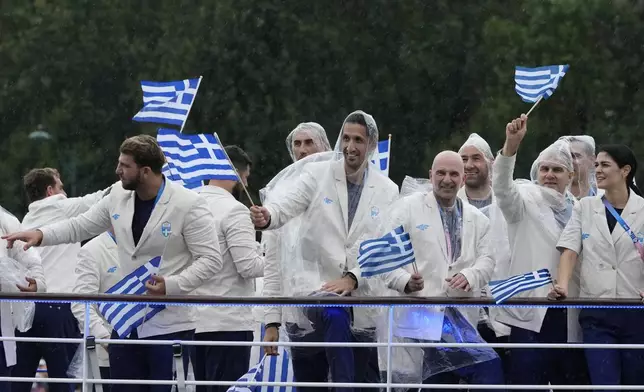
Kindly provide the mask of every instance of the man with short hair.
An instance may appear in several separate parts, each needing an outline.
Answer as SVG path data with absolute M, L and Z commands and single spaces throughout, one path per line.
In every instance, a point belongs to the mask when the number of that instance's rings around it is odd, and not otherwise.
M 211 179 L 208 185 L 199 189 L 199 193 L 208 203 L 215 218 L 215 226 L 223 259 L 223 265 L 221 271 L 195 291 L 196 295 L 240 297 L 254 297 L 254 279 L 264 275 L 264 260 L 258 249 L 255 239 L 255 231 L 249 215 L 249 209 L 239 201 L 250 174 L 252 162 L 248 155 L 238 146 L 233 145 L 224 147 L 240 178 L 236 180 Z M 195 341 L 216 341 L 253 342 L 254 319 L 252 314 L 246 307 L 224 307 L 202 306 L 197 308 L 198 316 Z M 193 364 L 196 381 L 235 381 L 247 372 L 250 359 L 251 346 L 196 346 L 193 350 Z M 197 392 L 225 392 L 228 386 L 197 386 Z
M 77 216 L 87 211 L 98 202 L 110 188 L 81 197 L 68 198 L 58 171 L 52 168 L 36 168 L 28 172 L 24 178 L 24 187 L 29 202 L 28 211 L 22 222 L 22 230 L 28 230 Z M 17 363 L 13 370 L 13 375 L 17 377 L 33 377 L 39 365 L 41 358 L 45 359 L 49 376 L 55 378 L 67 378 L 67 369 L 76 351 L 76 344 L 17 342 Z M 80 248 L 80 242 L 42 247 L 35 249 L 40 255 L 47 285 L 47 291 L 51 293 L 71 293 L 74 286 L 76 258 Z M 26 332 L 15 332 L 20 337 L 59 338 L 78 338 L 80 334 L 77 322 L 72 313 L 69 303 L 47 303 L 37 302 L 32 329 Z M 31 392 L 31 381 L 22 383 L 13 383 L 14 392 Z M 70 388 L 69 384 L 56 383 L 49 386 L 51 392 L 63 391 L 67 392 Z
M 210 279 L 221 269 L 222 261 L 213 216 L 205 200 L 194 192 L 166 180 L 161 171 L 166 159 L 155 138 L 147 135 L 139 135 L 127 139 L 121 144 L 116 173 L 122 182 L 113 185 L 111 193 L 83 215 L 32 230 L 4 236 L 11 248 L 15 240 L 24 240 L 27 247 L 74 243 L 100 234 L 113 227 L 118 249 L 121 270 L 117 272 L 121 280 L 156 257 L 161 257 L 157 275 L 152 274 L 145 286 L 149 295 L 188 294 Z M 118 335 L 114 332 L 111 338 L 116 341 L 109 346 L 111 376 L 115 379 L 158 380 L 171 380 L 173 375 L 173 348 L 166 345 L 125 345 L 117 343 Z M 133 330 L 125 339 L 188 340 L 193 338 L 195 327 L 195 309 L 187 306 L 167 306 Z M 121 385 L 118 391 L 170 391 L 172 386 Z M 187 349 L 183 359 L 187 366 Z
M 570 192 L 578 199 L 588 196 L 595 196 L 598 192 L 595 176 L 595 162 L 596 158 L 595 149 L 595 142 L 593 137 L 586 135 L 561 136 L 560 140 L 567 140 L 570 144 L 570 149 L 572 154 L 575 173 L 570 188 Z
M 280 228 L 299 215 L 302 219 L 296 253 L 289 262 L 289 271 L 281 270 L 282 289 L 287 282 L 289 291 L 295 295 L 372 295 L 374 282 L 361 277 L 357 259 L 358 248 L 362 240 L 376 236 L 381 214 L 398 196 L 398 188 L 393 182 L 376 170 L 368 170 L 369 158 L 378 145 L 378 129 L 373 117 L 361 111 L 350 113 L 343 124 L 332 160 L 315 162 L 311 161 L 303 165 L 303 173 L 286 182 L 283 189 L 274 191 L 278 196 L 268 195 L 264 206 L 251 207 L 251 215 L 256 228 L 269 231 Z M 378 358 L 376 348 L 329 347 L 325 349 L 294 347 L 291 352 L 295 379 L 301 382 L 323 382 L 328 380 L 329 372 L 334 382 L 379 382 Z M 375 322 L 368 309 L 360 308 L 307 308 L 296 319 L 287 320 L 286 327 L 291 340 L 337 342 L 373 341 Z M 302 279 L 289 280 L 297 275 Z M 291 257 L 282 254 L 281 258 Z
M 494 157 L 488 144 L 485 140 L 476 133 L 472 133 L 467 140 L 459 150 L 459 152 L 464 164 L 464 170 L 465 176 L 464 185 L 459 191 L 458 196 L 464 201 L 480 209 L 491 204 L 493 200 L 493 196 L 491 180 L 492 179 L 491 172 Z

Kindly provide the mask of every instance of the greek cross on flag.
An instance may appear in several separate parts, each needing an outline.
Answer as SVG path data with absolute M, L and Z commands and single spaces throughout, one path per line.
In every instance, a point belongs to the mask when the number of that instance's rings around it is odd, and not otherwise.
M 371 161 L 375 166 L 379 168 L 382 173 L 386 176 L 388 176 L 389 169 L 390 153 L 390 144 L 391 138 L 383 141 L 379 141 L 376 149 L 371 157 Z
M 143 122 L 160 123 L 183 127 L 195 98 L 201 78 L 177 81 L 163 82 L 145 81 L 141 81 L 141 87 L 143 91 L 143 107 L 133 118 L 134 121 Z
M 110 324 L 117 333 L 120 339 L 129 336 L 132 331 L 161 311 L 166 307 L 163 305 L 129 304 L 121 303 L 100 303 L 98 309 L 102 315 Z M 122 279 L 112 287 L 105 292 L 109 294 L 130 294 L 141 295 L 146 292 L 145 283 L 154 274 L 158 272 L 161 259 L 160 255 L 152 259 L 129 274 Z
M 410 236 L 401 225 L 381 238 L 365 241 L 361 243 L 359 250 L 358 263 L 360 267 L 362 277 L 369 277 L 388 272 L 406 265 L 415 262 L 414 250 L 411 241 Z
M 533 103 L 537 102 L 539 98 L 547 99 L 553 94 L 559 83 L 569 69 L 569 65 L 553 65 L 534 68 L 529 68 L 516 66 L 515 71 L 515 90 L 524 102 Z
M 519 293 L 541 287 L 552 282 L 552 278 L 548 269 L 540 269 L 542 270 L 535 271 L 520 275 L 513 276 L 503 280 L 490 281 L 489 284 L 490 292 L 494 298 L 497 304 L 501 303 Z

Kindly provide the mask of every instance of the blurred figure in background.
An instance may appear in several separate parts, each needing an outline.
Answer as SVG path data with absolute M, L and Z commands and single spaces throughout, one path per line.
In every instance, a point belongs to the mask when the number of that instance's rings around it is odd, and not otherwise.
M 575 173 L 570 188 L 570 192 L 578 199 L 588 196 L 596 196 L 598 191 L 595 175 L 595 142 L 593 137 L 586 135 L 575 135 L 573 136 L 563 136 L 558 140 L 565 140 L 569 142 L 573 160 L 573 165 Z

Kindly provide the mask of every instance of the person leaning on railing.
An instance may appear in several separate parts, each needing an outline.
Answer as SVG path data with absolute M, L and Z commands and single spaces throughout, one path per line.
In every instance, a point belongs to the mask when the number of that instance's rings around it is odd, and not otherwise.
M 644 285 L 644 252 L 642 246 L 644 219 L 644 199 L 633 181 L 637 168 L 637 161 L 632 151 L 624 145 L 608 145 L 600 147 L 596 162 L 597 187 L 604 190 L 604 196 L 585 197 L 574 208 L 572 216 L 556 246 L 562 251 L 559 265 L 558 280 L 549 297 L 553 299 L 561 299 L 568 296 L 569 282 L 576 264 L 580 259 L 580 297 L 603 298 L 637 298 Z M 585 343 L 610 344 L 644 344 L 644 312 L 640 309 L 620 308 L 616 309 L 594 308 L 583 308 L 579 317 Z M 621 349 L 585 349 L 591 381 L 594 385 L 644 385 L 644 351 Z

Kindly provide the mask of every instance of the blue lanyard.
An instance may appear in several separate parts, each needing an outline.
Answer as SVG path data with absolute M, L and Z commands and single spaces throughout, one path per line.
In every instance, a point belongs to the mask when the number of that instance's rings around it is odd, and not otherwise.
M 110 232 L 108 231 L 107 233 L 112 239 L 116 244 L 117 242 L 115 236 Z
M 155 207 L 160 198 L 164 191 L 166 183 L 165 177 L 164 176 L 162 184 L 159 189 L 156 197 L 154 201 L 154 205 Z
M 634 244 L 636 248 L 642 256 L 642 245 L 635 234 L 632 230 L 628 225 L 609 202 L 605 198 L 601 198 L 604 205 L 609 211 L 611 214 L 622 227 L 629 236 Z

